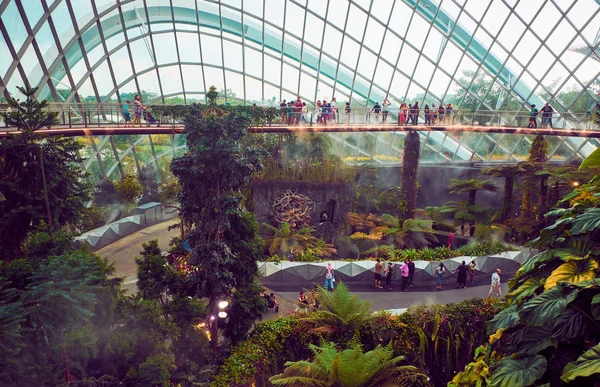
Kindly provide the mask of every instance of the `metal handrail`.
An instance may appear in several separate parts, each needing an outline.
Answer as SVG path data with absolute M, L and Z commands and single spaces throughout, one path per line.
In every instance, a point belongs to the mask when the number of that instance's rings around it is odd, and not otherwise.
M 371 108 L 360 108 L 352 107 L 351 114 L 346 114 L 343 106 L 338 106 L 335 114 L 325 114 L 318 112 L 311 106 L 308 113 L 281 111 L 280 117 L 275 122 L 263 123 L 268 126 L 275 125 L 325 125 L 333 123 L 344 125 L 370 125 L 409 126 L 414 124 L 410 119 L 406 120 L 397 107 L 387 109 L 387 115 L 383 110 L 379 113 L 375 113 Z M 105 127 L 109 126 L 120 127 L 124 126 L 123 111 L 123 104 L 110 102 L 104 103 L 54 103 L 48 103 L 46 110 L 58 113 L 58 123 L 52 127 Z M 420 107 L 417 121 L 417 125 L 442 126 L 465 125 L 474 126 L 490 126 L 527 127 L 529 123 L 529 111 L 498 111 L 482 110 L 474 111 L 453 109 L 451 114 L 440 115 L 436 110 L 431 109 L 430 120 L 426 120 L 424 109 Z M 566 112 L 554 112 L 550 117 L 546 117 L 539 111 L 535 121 L 537 127 L 543 127 L 561 129 L 598 130 L 594 122 L 594 113 L 577 114 Z M 183 117 L 171 116 L 154 117 L 156 123 L 148 117 L 142 117 L 143 126 L 158 125 L 165 127 L 172 126 L 181 126 Z M 190 106 L 186 105 L 152 104 L 146 107 L 149 113 L 155 112 L 178 106 Z M 9 129 L 0 115 L 0 127 Z M 134 105 L 130 104 L 130 114 L 133 121 L 134 115 Z M 7 111 L 7 105 L 0 105 L 0 113 Z M 279 108 L 278 106 L 262 106 L 256 108 Z M 409 109 L 408 116 L 412 115 Z

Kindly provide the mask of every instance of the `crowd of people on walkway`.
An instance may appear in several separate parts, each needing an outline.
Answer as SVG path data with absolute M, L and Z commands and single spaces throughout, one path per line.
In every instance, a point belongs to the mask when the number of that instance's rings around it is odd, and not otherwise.
M 374 285 L 375 289 L 379 289 L 392 290 L 392 282 L 394 274 L 394 263 L 388 261 L 387 266 L 380 259 L 376 259 L 374 270 Z M 455 270 L 451 271 L 456 276 L 459 289 L 466 289 L 469 282 L 472 287 L 475 283 L 476 262 L 473 260 L 468 264 L 464 260 Z M 406 291 L 414 287 L 413 283 L 415 272 L 415 262 L 411 259 L 407 259 L 398 266 L 401 278 L 400 285 L 400 291 Z M 323 272 L 325 279 L 324 288 L 333 292 L 335 285 L 335 271 L 331 263 L 328 263 Z M 436 280 L 436 289 L 441 292 L 444 275 L 447 271 L 446 266 L 441 261 L 435 270 Z M 502 296 L 500 288 L 500 268 L 492 276 L 492 285 L 488 297 L 494 294 L 500 297 Z
M 350 103 L 346 101 L 342 111 L 338 110 L 337 102 L 335 97 L 330 100 L 318 100 L 314 106 L 314 111 L 310 113 L 307 104 L 299 97 L 294 101 L 283 100 L 280 105 L 281 122 L 290 125 L 316 124 L 325 125 L 332 123 L 349 125 L 356 120 L 351 118 L 352 110 Z M 443 103 L 421 106 L 417 100 L 413 105 L 409 103 L 401 103 L 397 111 L 397 124 L 401 126 L 408 125 L 418 125 L 422 111 L 425 125 L 455 125 L 455 109 L 451 103 Z M 541 113 L 541 128 L 553 128 L 552 121 L 555 111 L 547 102 L 541 111 L 537 109 L 535 104 L 530 105 L 528 128 L 538 128 L 538 117 Z M 385 98 L 382 103 L 377 102 L 370 108 L 366 108 L 366 123 L 387 124 L 389 120 L 391 102 Z

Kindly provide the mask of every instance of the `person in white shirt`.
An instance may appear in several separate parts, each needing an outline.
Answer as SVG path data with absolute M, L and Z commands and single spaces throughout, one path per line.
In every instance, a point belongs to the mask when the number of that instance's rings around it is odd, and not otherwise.
M 501 270 L 496 268 L 496 272 L 492 275 L 491 280 L 491 286 L 488 295 L 489 299 L 494 292 L 498 297 L 502 297 L 502 294 L 500 284 L 500 278 Z

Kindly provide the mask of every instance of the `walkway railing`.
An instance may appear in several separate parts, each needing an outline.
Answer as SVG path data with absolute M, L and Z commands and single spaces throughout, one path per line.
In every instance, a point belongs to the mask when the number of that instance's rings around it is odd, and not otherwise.
M 377 113 L 370 109 L 362 109 L 352 108 L 351 114 L 346 114 L 341 105 L 336 113 L 310 112 L 305 113 L 291 112 L 275 107 L 280 112 L 279 117 L 272 122 L 263 122 L 264 126 L 289 126 L 294 125 L 303 126 L 324 125 L 379 126 L 407 126 L 414 125 L 447 126 L 459 125 L 478 126 L 528 127 L 530 119 L 528 112 L 482 110 L 478 111 L 454 110 L 449 114 L 436 112 L 426 115 L 421 108 L 416 119 L 412 119 L 414 113 L 402 114 L 395 108 L 388 109 L 387 113 L 383 111 Z M 58 113 L 58 123 L 52 128 L 109 127 L 123 127 L 125 123 L 122 104 L 110 103 L 50 103 L 46 109 Z M 576 114 L 565 112 L 555 112 L 547 116 L 540 112 L 535 120 L 537 127 L 562 129 L 599 130 L 594 124 L 594 114 Z M 182 125 L 186 105 L 167 105 L 153 104 L 148 105 L 141 120 L 141 126 L 178 127 Z M 0 128 L 11 129 L 0 115 Z M 134 104 L 129 104 L 130 117 L 134 120 Z M 0 106 L 0 112 L 7 112 L 7 105 Z M 258 106 L 255 108 L 275 108 L 272 106 Z

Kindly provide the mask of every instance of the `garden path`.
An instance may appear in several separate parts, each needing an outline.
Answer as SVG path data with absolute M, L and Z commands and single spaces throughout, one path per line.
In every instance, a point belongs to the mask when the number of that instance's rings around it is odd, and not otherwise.
M 376 290 L 365 284 L 360 285 L 350 284 L 350 290 L 364 299 L 374 303 L 373 310 L 388 309 L 400 309 L 423 304 L 441 304 L 460 301 L 476 297 L 486 297 L 489 289 L 489 278 L 476 278 L 476 286 L 458 290 L 454 281 L 448 281 L 443 291 L 436 291 L 434 281 L 432 281 L 430 290 L 421 284 L 418 288 L 407 292 L 400 292 L 398 283 L 394 291 Z M 167 226 L 174 224 L 173 219 L 149 227 L 131 234 L 97 251 L 100 256 L 108 258 L 109 262 L 114 262 L 116 267 L 116 276 L 124 278 L 123 289 L 128 293 L 133 293 L 136 289 L 136 272 L 137 268 L 134 258 L 138 256 L 141 249 L 141 243 L 157 238 L 164 253 L 168 248 L 168 244 L 172 237 L 177 236 L 179 229 L 168 231 Z M 296 306 L 296 300 L 301 289 L 296 289 L 287 289 L 275 292 L 281 305 L 279 315 L 287 315 L 293 312 Z M 271 309 L 266 317 L 272 318 L 277 316 Z M 503 294 L 507 293 L 507 283 L 502 283 Z M 508 279 L 502 278 L 503 282 Z

